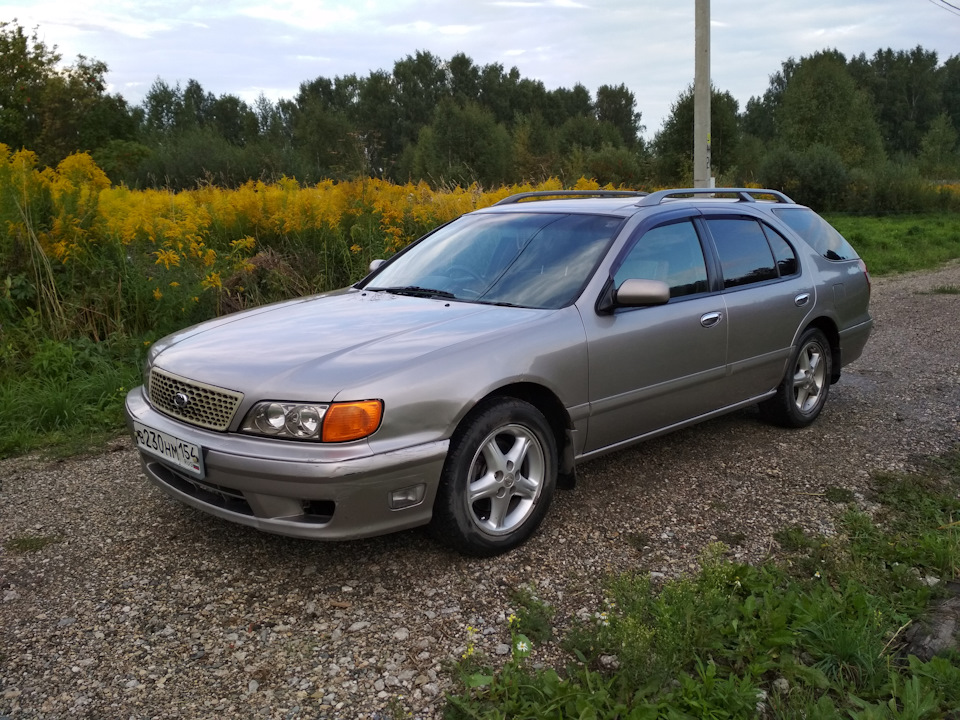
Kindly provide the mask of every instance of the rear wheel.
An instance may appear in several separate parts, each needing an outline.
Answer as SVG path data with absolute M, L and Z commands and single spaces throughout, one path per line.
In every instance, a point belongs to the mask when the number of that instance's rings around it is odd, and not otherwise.
M 833 359 L 831 347 L 827 338 L 822 331 L 816 328 L 810 328 L 801 337 L 793 352 L 784 378 L 773 397 L 760 404 L 761 412 L 766 419 L 783 426 L 796 428 L 808 426 L 816 420 L 826 402 L 831 380 Z
M 453 437 L 442 474 L 432 522 L 433 532 L 440 540 L 464 553 L 477 556 L 491 556 L 510 550 L 525 541 L 537 528 L 545 515 L 555 491 L 557 475 L 557 450 L 554 435 L 542 413 L 530 404 L 516 399 L 496 399 L 482 406 L 464 421 Z

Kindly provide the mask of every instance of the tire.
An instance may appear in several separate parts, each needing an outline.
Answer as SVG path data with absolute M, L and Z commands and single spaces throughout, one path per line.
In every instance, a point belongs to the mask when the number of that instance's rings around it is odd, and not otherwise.
M 546 513 L 554 495 L 557 479 L 557 449 L 555 437 L 544 415 L 532 405 L 518 399 L 497 399 L 481 405 L 463 421 L 453 437 L 441 477 L 431 525 L 432 532 L 440 541 L 465 554 L 481 557 L 497 555 L 519 546 L 536 530 Z
M 826 403 L 831 381 L 833 359 L 831 345 L 823 332 L 816 328 L 811 328 L 803 333 L 792 354 L 784 377 L 774 396 L 760 404 L 761 413 L 767 420 L 785 427 L 799 428 L 808 426 L 816 420 Z

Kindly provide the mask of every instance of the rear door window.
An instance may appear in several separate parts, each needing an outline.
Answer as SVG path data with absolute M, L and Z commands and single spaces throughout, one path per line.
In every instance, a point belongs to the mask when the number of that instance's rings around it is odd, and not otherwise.
M 785 277 L 799 273 L 799 266 L 797 257 L 792 247 L 786 239 L 778 232 L 767 225 L 762 226 L 774 256 L 778 272 L 780 277 Z
M 705 221 L 713 238 L 721 264 L 725 290 L 760 282 L 777 279 L 779 275 L 774 257 L 763 230 L 756 220 L 745 218 L 709 218 Z

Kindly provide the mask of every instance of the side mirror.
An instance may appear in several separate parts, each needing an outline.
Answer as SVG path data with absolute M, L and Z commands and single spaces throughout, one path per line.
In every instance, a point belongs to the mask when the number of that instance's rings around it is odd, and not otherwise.
M 624 281 L 615 291 L 615 305 L 629 307 L 650 306 L 664 304 L 670 300 L 670 288 L 664 281 L 631 278 Z
M 385 260 L 383 259 L 375 259 L 370 262 L 369 267 L 369 273 L 374 271 L 384 264 Z

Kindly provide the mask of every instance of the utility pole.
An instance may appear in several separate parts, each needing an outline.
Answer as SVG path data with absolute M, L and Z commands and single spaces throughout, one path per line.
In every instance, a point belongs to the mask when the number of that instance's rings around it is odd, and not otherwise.
M 701 188 L 714 187 L 714 182 L 711 173 L 711 91 L 710 68 L 710 0 L 695 0 L 695 70 L 694 93 L 694 187 Z

